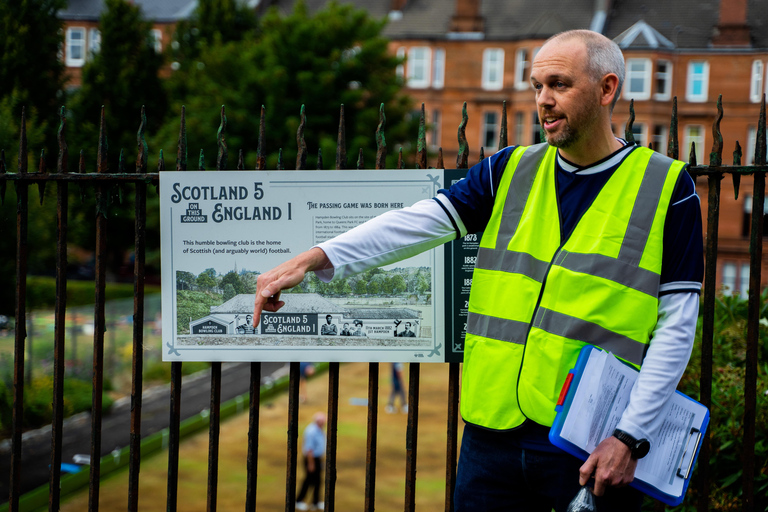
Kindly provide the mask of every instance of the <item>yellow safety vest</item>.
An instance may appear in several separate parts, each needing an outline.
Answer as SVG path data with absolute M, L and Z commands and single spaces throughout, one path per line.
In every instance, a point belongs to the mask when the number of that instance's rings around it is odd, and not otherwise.
M 671 196 L 684 164 L 644 148 L 635 148 L 612 175 L 566 239 L 562 240 L 555 177 L 556 148 L 544 144 L 514 149 L 502 177 L 490 219 L 481 241 L 471 288 L 462 380 L 461 415 L 467 423 L 498 430 L 516 429 L 527 419 L 551 427 L 560 390 L 582 347 L 588 343 L 610 351 L 636 367 L 640 367 L 657 321 L 664 224 Z

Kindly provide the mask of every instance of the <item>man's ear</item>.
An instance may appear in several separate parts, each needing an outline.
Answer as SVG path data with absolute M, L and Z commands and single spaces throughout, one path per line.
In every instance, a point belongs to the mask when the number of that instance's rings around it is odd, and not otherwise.
M 601 83 L 601 105 L 608 106 L 612 103 L 618 88 L 619 82 L 618 76 L 613 73 L 609 73 L 602 78 Z

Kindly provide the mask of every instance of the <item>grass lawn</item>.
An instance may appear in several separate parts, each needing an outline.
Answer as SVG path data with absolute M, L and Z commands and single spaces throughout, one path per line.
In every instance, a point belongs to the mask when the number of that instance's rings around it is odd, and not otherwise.
M 367 398 L 368 365 L 363 363 L 341 364 L 338 428 L 336 507 L 338 511 L 361 510 L 365 502 L 367 407 L 355 404 Z M 420 377 L 419 431 L 417 453 L 416 505 L 419 510 L 439 510 L 444 508 L 448 365 L 423 363 Z M 384 409 L 391 389 L 389 364 L 380 364 L 380 379 L 377 466 L 375 506 L 379 510 L 396 510 L 404 508 L 407 413 L 386 414 Z M 261 406 L 256 510 L 285 511 L 287 453 L 287 394 L 282 394 Z M 217 509 L 224 511 L 243 510 L 245 503 L 248 411 L 226 420 L 221 424 Z M 186 512 L 207 511 L 207 474 L 208 432 L 204 431 L 183 441 L 180 449 L 178 510 Z M 142 512 L 165 511 L 167 490 L 167 451 L 143 459 L 140 473 L 139 508 Z M 101 481 L 99 509 L 103 512 L 124 511 L 127 505 L 128 469 Z M 308 381 L 308 401 L 300 406 L 301 430 L 308 424 L 316 411 L 327 411 L 327 373 Z M 86 489 L 62 502 L 61 512 L 87 510 L 88 493 Z M 298 484 L 303 480 L 303 467 L 299 455 Z M 408 370 L 405 364 L 404 375 L 407 387 Z

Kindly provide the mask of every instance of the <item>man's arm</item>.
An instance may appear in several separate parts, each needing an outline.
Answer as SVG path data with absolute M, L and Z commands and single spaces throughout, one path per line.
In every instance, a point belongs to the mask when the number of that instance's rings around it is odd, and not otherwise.
M 675 293 L 660 297 L 658 323 L 637 381 L 631 392 L 629 404 L 617 426 L 637 439 L 649 438 L 663 420 L 659 413 L 669 397 L 674 391 L 687 365 L 692 349 L 698 315 L 699 297 L 697 293 Z M 592 475 L 595 479 L 595 495 L 602 495 L 607 486 L 625 486 L 633 480 L 637 461 L 631 458 L 629 447 L 611 435 L 600 443 L 580 469 L 580 484 L 585 485 Z
M 313 248 L 258 276 L 254 307 L 254 325 L 258 324 L 262 310 L 276 313 L 285 303 L 279 300 L 281 291 L 296 286 L 303 280 L 306 272 L 325 269 L 331 266 L 328 258 L 323 250 L 317 247 Z

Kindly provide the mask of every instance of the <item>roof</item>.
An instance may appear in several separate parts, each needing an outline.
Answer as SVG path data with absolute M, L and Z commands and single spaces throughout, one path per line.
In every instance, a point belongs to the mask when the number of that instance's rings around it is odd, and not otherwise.
M 175 22 L 189 17 L 197 6 L 197 0 L 132 0 L 132 3 L 140 7 L 145 19 L 157 22 Z M 58 12 L 58 17 L 65 20 L 79 20 L 98 21 L 105 6 L 105 0 L 68 0 L 68 6 Z
M 352 319 L 354 318 L 370 320 L 381 319 L 418 319 L 420 316 L 418 311 L 408 308 L 349 308 L 344 314 L 345 319 Z
M 600 12 L 595 6 L 604 3 L 596 0 L 479 0 L 480 15 L 484 21 L 483 34 L 465 34 L 471 38 L 492 41 L 509 41 L 547 38 L 563 30 L 576 29 L 598 29 L 611 39 L 624 35 L 642 21 L 647 29 L 637 31 L 633 36 L 632 43 L 624 48 L 670 48 L 669 43 L 678 49 L 710 49 L 712 37 L 718 29 L 720 2 L 728 0 L 677 0 L 664 2 L 645 0 L 630 2 L 615 0 L 604 2 L 610 5 L 608 12 Z M 372 17 L 380 19 L 390 17 L 382 35 L 392 39 L 454 39 L 458 34 L 451 34 L 450 29 L 456 6 L 456 0 L 406 0 L 403 8 L 391 17 L 389 10 L 392 0 L 342 0 L 359 8 L 366 9 Z M 747 22 L 751 29 L 753 48 L 768 48 L 768 3 L 764 0 L 747 0 Z M 282 12 L 289 12 L 297 0 L 270 0 Z M 305 0 L 311 13 L 325 6 L 330 0 Z
M 308 293 L 304 294 L 300 293 L 283 293 L 280 298 L 287 303 L 280 309 L 279 313 L 344 313 L 346 309 L 324 298 L 320 294 Z M 246 314 L 252 312 L 254 306 L 255 294 L 239 294 L 219 306 L 212 306 L 210 312 L 219 314 L 226 313 Z

